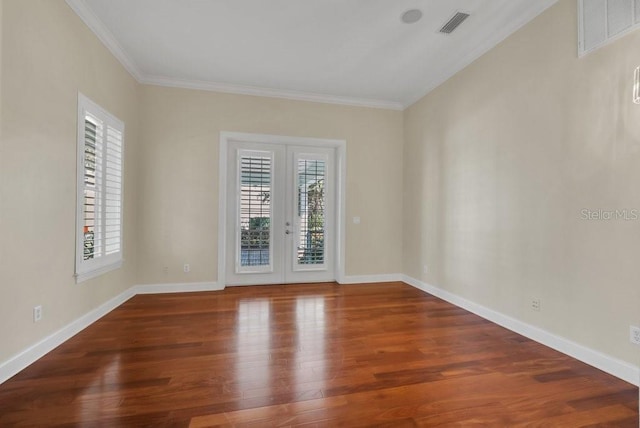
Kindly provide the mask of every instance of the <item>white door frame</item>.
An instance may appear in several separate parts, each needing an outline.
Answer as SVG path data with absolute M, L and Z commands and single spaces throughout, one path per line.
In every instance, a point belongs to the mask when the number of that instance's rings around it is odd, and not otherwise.
M 247 133 L 229 132 L 221 131 L 219 142 L 218 227 L 218 285 L 224 287 L 226 283 L 226 265 L 227 221 L 227 163 L 228 147 L 231 142 L 280 144 L 287 146 L 310 146 L 331 147 L 336 149 L 336 219 L 335 252 L 336 256 L 335 263 L 336 280 L 339 284 L 344 282 L 345 274 L 345 263 L 346 175 L 346 140 L 325 139 L 305 137 L 297 137 Z

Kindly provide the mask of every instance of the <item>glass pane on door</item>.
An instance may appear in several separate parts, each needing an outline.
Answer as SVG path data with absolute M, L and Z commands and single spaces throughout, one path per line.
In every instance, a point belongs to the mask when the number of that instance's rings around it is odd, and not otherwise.
M 249 272 L 259 270 L 265 267 L 270 267 L 272 258 L 271 209 L 272 169 L 272 159 L 271 155 L 241 154 L 240 158 L 239 179 L 240 186 L 239 193 L 239 262 L 238 272 Z
M 297 265 L 323 265 L 325 261 L 325 217 L 326 197 L 325 193 L 326 165 L 325 160 L 307 159 L 298 159 L 297 166 L 297 195 L 298 233 L 295 238 L 297 242 Z

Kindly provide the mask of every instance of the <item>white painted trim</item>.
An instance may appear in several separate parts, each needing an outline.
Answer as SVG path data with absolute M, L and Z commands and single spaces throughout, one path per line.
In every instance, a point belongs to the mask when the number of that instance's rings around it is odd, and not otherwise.
M 416 91 L 414 96 L 409 99 L 403 104 L 405 109 L 409 107 L 421 99 L 433 90 L 445 82 L 506 39 L 521 28 L 557 2 L 559 0 L 539 0 L 528 2 L 528 9 L 518 13 L 517 19 L 513 19 L 507 26 L 502 27 L 501 31 L 488 34 L 481 44 L 472 51 L 462 57 L 458 57 L 454 55 L 450 57 L 451 61 L 446 68 L 429 82 L 422 91 Z M 488 28 L 493 28 L 489 24 Z
M 404 277 L 402 274 L 379 274 L 377 275 L 354 275 L 344 276 L 341 281 L 336 281 L 342 284 L 366 284 L 375 283 L 392 282 L 396 282 L 403 281 Z
M 219 82 L 172 78 L 173 77 L 147 75 L 142 72 L 131 57 L 127 55 L 114 36 L 86 4 L 84 0 L 66 0 L 67 4 L 81 19 L 123 66 L 138 82 L 142 84 L 245 95 L 286 99 L 291 100 L 312 102 L 403 111 L 494 47 L 548 8 L 555 4 L 558 0 L 539 0 L 531 3 L 530 8 L 518 15 L 518 19 L 513 20 L 510 25 L 503 27 L 503 31 L 491 34 L 481 45 L 464 57 L 454 58 L 450 66 L 428 83 L 422 91 L 416 91 L 414 96 L 404 102 L 360 98 L 259 87 Z
M 631 364 L 574 342 L 570 340 L 488 308 L 478 304 L 447 291 L 408 276 L 404 275 L 402 280 L 408 284 L 427 293 L 442 299 L 492 322 L 565 354 L 637 386 L 640 386 L 640 367 Z
M 76 282 L 78 284 L 88 280 L 102 275 L 114 270 L 120 269 L 123 265 L 123 260 L 121 259 L 114 262 L 94 269 L 89 271 L 74 274 Z
M 303 101 L 321 103 L 394 110 L 401 111 L 406 107 L 399 102 L 371 99 L 367 99 L 307 92 L 242 85 L 209 81 L 190 80 L 157 76 L 142 76 L 139 82 L 143 84 L 167 87 L 171 87 L 206 91 L 244 95 L 277 98 L 298 101 Z
M 123 218 L 121 213 L 120 220 L 120 251 L 107 255 L 103 252 L 100 256 L 87 260 L 83 259 L 84 241 L 84 217 L 83 212 L 85 198 L 84 194 L 85 186 L 84 180 L 85 170 L 84 160 L 85 156 L 85 121 L 87 113 L 103 122 L 103 153 L 102 160 L 103 175 L 105 175 L 107 158 L 110 153 L 106 135 L 109 127 L 121 133 L 120 149 L 124 154 L 125 146 L 125 123 L 107 111 L 99 105 L 78 91 L 77 106 L 77 129 L 76 142 L 77 146 L 76 175 L 76 222 L 75 275 L 76 283 L 80 283 L 108 272 L 122 267 L 124 246 L 123 237 Z M 101 224 L 95 231 L 97 235 L 103 235 L 96 238 L 101 244 L 104 252 L 106 226 L 106 204 L 102 203 Z M 104 202 L 109 195 L 106 185 L 107 181 L 105 177 L 101 177 L 102 184 L 97 196 Z M 123 207 L 124 187 L 123 181 L 124 173 L 124 158 L 120 162 L 121 171 L 120 196 L 120 207 Z
M 218 284 L 226 285 L 226 265 L 225 260 L 227 237 L 226 217 L 227 195 L 227 166 L 228 146 L 231 141 L 251 143 L 260 143 L 305 146 L 333 147 L 336 151 L 336 176 L 337 183 L 336 206 L 336 252 L 335 269 L 336 281 L 341 283 L 345 276 L 346 220 L 346 165 L 347 159 L 346 140 L 303 137 L 282 136 L 263 134 L 228 132 L 222 131 L 219 137 L 219 158 L 218 167 L 219 171 L 218 212 Z
M 65 0 L 68 5 L 107 48 L 129 73 L 140 83 L 142 74 L 133 60 L 127 55 L 114 36 L 101 21 L 86 4 L 84 0 Z
M 111 299 L 52 334 L 6 361 L 0 364 L 0 384 L 21 371 L 96 321 L 134 296 L 135 294 L 132 287 L 119 295 Z
M 141 84 L 190 89 L 245 95 L 278 98 L 292 100 L 373 108 L 396 110 L 404 110 L 404 105 L 399 102 L 313 93 L 298 91 L 267 88 L 219 82 L 182 79 L 163 76 L 153 76 L 143 73 L 132 58 L 128 56 L 113 34 L 93 12 L 84 0 L 66 0 L 67 4 L 80 18 L 131 75 Z
M 506 328 L 586 363 L 637 386 L 640 386 L 640 368 L 628 363 L 586 347 L 536 327 L 487 308 L 444 290 L 405 275 L 397 274 L 346 276 L 340 284 L 369 283 L 402 281 L 418 289 L 447 301 Z M 134 286 L 96 308 L 49 336 L 0 364 L 0 385 L 93 323 L 137 294 L 156 294 L 180 292 L 215 291 L 223 290 L 224 287 L 215 282 L 204 282 L 200 283 L 148 284 Z
M 61 329 L 0 364 L 0 385 L 66 341 L 133 297 L 138 294 L 159 294 L 183 292 L 216 291 L 222 291 L 224 287 L 215 282 L 202 282 L 196 283 L 152 284 L 137 285 L 130 288 L 82 316 Z
M 191 283 L 178 283 L 156 284 L 144 284 L 133 287 L 135 294 L 162 294 L 171 293 L 192 292 L 215 291 L 219 291 L 224 290 L 225 286 L 221 286 L 216 282 L 193 282 Z
M 336 280 L 339 284 L 345 277 L 346 243 L 346 188 L 347 166 L 347 153 L 346 140 L 336 146 L 335 173 L 336 171 L 336 196 L 335 200 L 336 206 L 336 251 L 335 268 Z
M 218 234 L 217 238 L 218 244 L 217 260 L 218 264 L 218 277 L 217 282 L 224 287 L 226 284 L 226 257 L 225 257 L 227 245 L 226 229 L 227 217 L 227 186 L 228 188 L 227 172 L 228 140 L 232 136 L 221 132 L 219 137 L 218 188 Z
M 287 145 L 308 146 L 339 147 L 346 144 L 346 140 L 307 137 L 283 136 L 267 134 L 232 132 L 221 131 L 220 135 L 221 143 L 223 139 L 227 142 L 231 140 L 238 142 L 257 143 L 278 144 Z

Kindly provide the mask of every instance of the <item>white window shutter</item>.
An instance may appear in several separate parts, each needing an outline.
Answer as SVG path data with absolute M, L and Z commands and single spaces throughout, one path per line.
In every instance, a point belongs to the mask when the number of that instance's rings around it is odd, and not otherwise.
M 122 262 L 123 160 L 124 124 L 80 93 L 78 99 L 78 189 L 77 216 L 76 281 L 80 282 L 121 266 Z
M 105 254 L 110 255 L 119 252 L 121 248 L 122 212 L 122 133 L 116 129 L 108 125 L 106 135 L 105 180 Z
M 103 122 L 86 112 L 84 118 L 84 142 L 83 199 L 82 214 L 83 260 L 90 260 L 101 256 L 100 250 L 102 246 L 100 238 L 101 234 L 100 227 L 102 220 L 102 164 L 103 160 L 102 149 L 102 136 Z

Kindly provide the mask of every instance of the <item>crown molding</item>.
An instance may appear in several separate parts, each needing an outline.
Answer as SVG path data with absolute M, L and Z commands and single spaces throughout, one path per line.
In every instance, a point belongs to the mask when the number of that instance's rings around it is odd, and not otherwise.
M 402 111 L 405 107 L 402 103 L 382 100 L 364 99 L 278 89 L 214 82 L 172 78 L 160 76 L 149 76 L 142 73 L 136 64 L 125 52 L 114 36 L 94 13 L 84 0 L 65 0 L 69 6 L 98 38 L 124 67 L 139 83 L 143 84 L 235 94 L 268 97 L 302 101 L 363 107 L 396 110 Z
M 123 66 L 137 81 L 140 81 L 142 74 L 132 59 L 127 55 L 114 36 L 94 13 L 84 0 L 65 0 L 68 5 L 80 18 L 107 48 Z
M 464 69 L 476 60 L 495 47 L 510 36 L 556 3 L 559 0 L 539 0 L 530 2 L 529 8 L 516 16 L 511 20 L 509 25 L 505 26 L 502 31 L 493 33 L 486 33 L 483 42 L 475 49 L 468 54 L 459 58 L 451 57 L 453 59 L 447 67 L 427 84 L 423 91 L 416 92 L 415 96 L 410 97 L 404 105 L 407 108 L 414 104 L 439 86 Z M 483 37 L 479 34 L 477 38 Z
M 159 76 L 144 76 L 139 81 L 143 84 L 168 87 L 199 90 L 244 95 L 286 99 L 291 100 L 343 105 L 352 106 L 396 110 L 402 111 L 405 107 L 403 103 L 382 100 L 366 99 L 338 96 L 315 93 L 278 89 L 214 82 L 194 80 L 171 78 Z
M 539 0 L 531 3 L 530 7 L 524 12 L 519 14 L 500 32 L 487 34 L 482 44 L 467 55 L 454 60 L 440 73 L 429 82 L 422 91 L 417 91 L 404 102 L 357 98 L 342 96 L 234 84 L 217 82 L 174 78 L 162 76 L 154 76 L 143 74 L 133 60 L 127 55 L 114 36 L 94 13 L 84 0 L 65 0 L 68 5 L 80 18 L 132 76 L 141 84 L 216 92 L 244 95 L 276 98 L 300 101 L 394 110 L 403 111 L 418 101 L 483 55 L 558 1 L 559 0 Z

